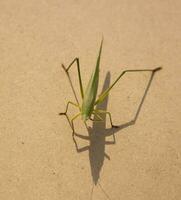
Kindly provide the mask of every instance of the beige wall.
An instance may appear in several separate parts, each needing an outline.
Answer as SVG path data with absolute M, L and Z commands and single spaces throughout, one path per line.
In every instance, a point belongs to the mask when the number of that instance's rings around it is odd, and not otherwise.
M 181 58 L 181 1 L 177 0 L 146 0 L 132 0 L 92 1 L 74 0 L 70 1 L 48 0 L 0 0 L 0 7 L 0 199 L 5 200 L 81 200 L 90 198 L 93 182 L 97 175 L 98 182 L 97 186 L 93 186 L 92 200 L 105 200 L 107 194 L 111 200 L 179 200 L 181 193 L 181 139 L 180 135 L 181 101 Z M 96 136 L 90 148 L 89 141 L 77 138 L 78 144 L 82 147 L 88 145 L 90 149 L 81 153 L 77 153 L 72 140 L 70 127 L 65 118 L 58 115 L 59 112 L 64 111 L 67 100 L 74 100 L 67 78 L 61 67 L 62 62 L 66 65 L 71 62 L 74 57 L 79 56 L 81 64 L 84 84 L 88 81 L 91 72 L 95 65 L 97 53 L 102 35 L 104 35 L 104 42 L 101 62 L 100 81 L 100 92 L 107 72 L 110 71 L 112 82 L 123 69 L 151 69 L 161 65 L 164 69 L 155 74 L 135 125 L 125 127 L 115 130 L 116 145 L 106 145 L 104 134 L 109 132 L 110 136 L 105 139 L 110 142 L 112 138 L 110 130 L 104 130 L 106 124 L 90 126 Z M 112 113 L 115 124 L 124 124 L 133 119 L 150 77 L 150 73 L 137 73 L 126 75 L 112 91 L 107 102 L 107 109 Z M 84 135 L 88 134 L 79 119 L 75 124 L 77 132 Z M 78 85 L 74 70 L 73 68 L 71 75 L 77 89 Z M 104 157 L 104 151 L 110 160 Z

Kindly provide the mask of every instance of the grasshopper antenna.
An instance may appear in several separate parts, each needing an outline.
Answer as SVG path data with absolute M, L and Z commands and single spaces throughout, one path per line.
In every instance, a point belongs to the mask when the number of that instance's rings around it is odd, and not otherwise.
M 112 200 L 111 199 L 107 193 L 105 191 L 102 186 L 99 182 L 98 180 L 98 184 L 103 193 L 106 197 L 108 200 Z

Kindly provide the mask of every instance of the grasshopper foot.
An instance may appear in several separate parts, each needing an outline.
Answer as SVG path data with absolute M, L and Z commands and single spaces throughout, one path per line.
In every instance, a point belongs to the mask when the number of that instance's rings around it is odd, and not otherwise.
M 64 113 L 59 113 L 59 115 L 66 115 L 66 112 L 62 112 Z
M 157 67 L 159 68 L 156 68 L 152 71 L 154 72 L 158 71 L 162 69 L 162 67 Z
M 62 66 L 62 67 L 67 74 L 68 74 L 68 71 L 64 65 L 63 63 Z
M 119 126 L 113 125 L 112 124 L 112 128 L 119 128 Z

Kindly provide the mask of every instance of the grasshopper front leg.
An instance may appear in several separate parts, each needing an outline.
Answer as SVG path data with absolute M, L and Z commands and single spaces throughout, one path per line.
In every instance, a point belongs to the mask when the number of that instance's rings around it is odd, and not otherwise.
M 69 100 L 66 106 L 66 111 L 58 114 L 61 115 L 66 115 L 69 107 L 69 105 L 71 105 L 75 106 L 79 108 L 79 105 L 70 101 Z

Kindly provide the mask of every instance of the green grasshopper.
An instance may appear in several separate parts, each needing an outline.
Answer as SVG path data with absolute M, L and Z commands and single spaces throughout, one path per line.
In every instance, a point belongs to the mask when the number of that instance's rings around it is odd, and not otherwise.
M 101 104 L 105 99 L 113 87 L 125 73 L 130 72 L 144 72 L 148 71 L 154 73 L 162 68 L 160 67 L 153 69 L 145 69 L 131 70 L 127 70 L 123 71 L 113 83 L 112 85 L 99 95 L 97 99 L 96 100 L 98 87 L 99 79 L 99 75 L 100 61 L 102 49 L 103 41 L 103 39 L 102 39 L 97 59 L 96 66 L 91 76 L 86 89 L 84 93 L 81 76 L 80 69 L 79 58 L 75 58 L 66 69 L 62 63 L 62 66 L 66 73 L 68 77 L 73 91 L 76 99 L 77 103 L 71 102 L 73 101 L 68 101 L 67 105 L 66 106 L 66 111 L 62 113 L 59 113 L 59 115 L 66 115 L 67 117 L 67 113 L 69 105 L 73 105 L 79 109 L 79 113 L 78 113 L 74 116 L 73 116 L 71 120 L 68 119 L 70 125 L 72 129 L 73 133 L 72 132 L 73 138 L 75 133 L 74 124 L 73 125 L 74 120 L 80 116 L 81 116 L 82 119 L 84 123 L 88 120 L 97 121 L 103 121 L 103 120 L 100 115 L 103 113 L 108 114 L 109 118 L 112 128 L 117 128 L 120 126 L 113 125 L 112 116 L 111 118 L 111 113 L 105 110 L 96 109 L 95 107 L 97 104 Z M 77 66 L 78 76 L 79 80 L 80 90 L 82 100 L 82 104 L 80 104 L 76 96 L 75 91 L 72 84 L 70 80 L 69 71 L 71 67 L 76 61 Z M 92 114 L 96 116 L 96 120 L 95 120 L 91 118 Z

